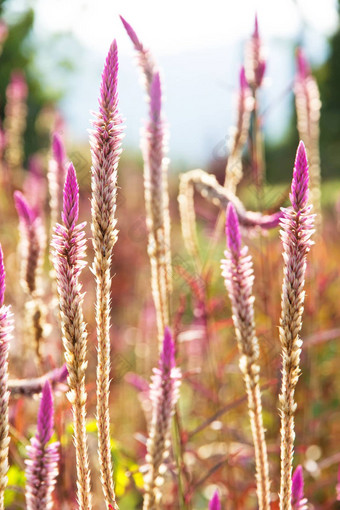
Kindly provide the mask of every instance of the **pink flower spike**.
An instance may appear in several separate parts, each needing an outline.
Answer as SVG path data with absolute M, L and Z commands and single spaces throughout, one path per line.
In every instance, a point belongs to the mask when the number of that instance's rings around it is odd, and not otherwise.
M 310 67 L 303 50 L 301 48 L 297 48 L 296 55 L 296 62 L 298 74 L 298 78 L 302 80 L 306 79 L 311 73 L 310 71 Z
M 218 493 L 217 489 L 209 502 L 209 510 L 221 510 L 221 506 L 220 499 Z
M 79 213 L 79 187 L 77 181 L 76 173 L 74 167 L 72 163 L 70 163 L 67 173 L 65 183 L 63 197 L 63 207 L 62 218 L 66 228 L 71 230 L 75 225 L 78 219 Z
M 138 50 L 142 49 L 142 45 L 139 40 L 135 32 L 129 23 L 120 15 L 121 16 L 119 16 L 127 33 L 136 49 Z
M 159 72 L 156 72 L 152 80 L 150 91 L 150 114 L 151 118 L 155 123 L 159 122 L 161 113 L 161 85 Z
M 240 233 L 238 217 L 234 206 L 230 201 L 227 207 L 226 218 L 226 229 L 227 245 L 234 259 L 236 260 L 240 257 L 241 251 L 241 237 Z
M 164 333 L 163 349 L 161 354 L 160 363 L 160 369 L 168 373 L 175 365 L 175 351 L 174 344 L 170 330 L 167 326 Z
M 50 382 L 47 380 L 44 385 L 42 395 L 38 416 L 38 420 L 37 427 L 39 439 L 41 443 L 45 444 L 49 441 L 53 434 L 54 420 L 54 416 L 52 391 Z
M 35 212 L 33 210 L 29 205 L 24 196 L 20 191 L 15 191 L 14 193 L 14 197 L 15 205 L 20 221 L 22 221 L 25 225 L 30 226 L 33 222 L 36 216 Z
M 61 138 L 59 134 L 58 133 L 54 133 L 52 139 L 52 153 L 54 158 L 58 164 L 59 165 L 63 165 L 66 157 L 65 152 L 64 146 Z
M 249 87 L 248 84 L 245 73 L 245 70 L 244 66 L 242 66 L 240 72 L 239 78 L 240 86 L 241 91 L 243 91 Z
M 1 245 L 0 246 L 0 307 L 2 307 L 4 303 L 4 298 L 6 284 L 5 286 L 5 277 L 6 275 L 5 270 L 3 257 L 3 253 Z
M 304 488 L 303 470 L 301 465 L 298 465 L 293 474 L 292 479 L 292 503 L 293 505 L 299 502 L 303 498 Z
M 293 176 L 291 188 L 290 199 L 293 207 L 296 212 L 306 207 L 308 200 L 309 192 L 308 188 L 309 180 L 308 164 L 305 146 L 301 140 L 297 150 L 293 173 Z
M 102 75 L 102 80 L 100 90 L 100 96 L 99 101 L 100 109 L 100 113 L 105 116 L 109 110 L 110 112 L 117 108 L 118 99 L 117 96 L 117 84 L 118 62 L 118 52 L 116 40 L 113 40 L 108 53 Z

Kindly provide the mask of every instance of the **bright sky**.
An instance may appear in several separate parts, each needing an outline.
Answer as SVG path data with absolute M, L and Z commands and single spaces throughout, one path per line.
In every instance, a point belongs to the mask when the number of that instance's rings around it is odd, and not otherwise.
M 298 11 L 306 22 L 319 33 L 328 34 L 334 30 L 336 18 L 336 0 L 208 0 L 93 0 L 60 0 L 54 1 L 36 0 L 37 23 L 41 30 L 54 31 L 70 30 L 85 45 L 102 53 L 106 51 L 112 39 L 119 38 L 120 51 L 132 50 L 127 37 L 123 36 L 123 30 L 118 17 L 120 13 L 132 24 L 137 33 L 142 33 L 144 42 L 156 50 L 157 54 L 174 53 L 190 49 L 206 48 L 245 38 L 252 31 L 255 8 L 257 10 L 262 34 L 266 39 L 273 36 L 284 37 L 295 37 L 301 27 Z

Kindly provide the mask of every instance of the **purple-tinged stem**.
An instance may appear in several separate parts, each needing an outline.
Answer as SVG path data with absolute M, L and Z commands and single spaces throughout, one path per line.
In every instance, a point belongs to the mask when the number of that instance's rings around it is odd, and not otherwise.
M 27 510 L 51 510 L 53 506 L 52 494 L 58 473 L 59 450 L 59 442 L 54 442 L 47 445 L 53 434 L 54 422 L 53 399 L 50 383 L 46 381 L 43 389 L 38 416 L 37 433 L 31 440 L 31 445 L 27 447 L 28 458 L 25 462 L 26 466 L 26 500 Z

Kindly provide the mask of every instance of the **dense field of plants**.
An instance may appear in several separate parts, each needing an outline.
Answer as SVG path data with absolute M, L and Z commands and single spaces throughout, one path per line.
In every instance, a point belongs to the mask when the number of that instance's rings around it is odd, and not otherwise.
M 51 146 L 25 159 L 23 143 L 27 113 L 27 87 L 24 74 L 14 69 L 8 87 L 0 139 L 0 508 L 37 510 L 48 509 L 179 509 L 183 510 L 340 508 L 340 375 L 338 370 L 340 329 L 339 206 L 323 210 L 319 147 L 320 94 L 302 49 L 297 50 L 294 89 L 300 146 L 291 155 L 290 182 L 274 189 L 267 185 L 260 98 L 266 67 L 257 20 L 246 46 L 236 101 L 235 124 L 228 142 L 228 156 L 224 176 L 197 169 L 178 175 L 170 172 L 167 156 L 168 128 L 163 111 L 162 74 L 152 55 L 126 21 L 121 19 L 135 50 L 149 113 L 141 136 L 142 166 L 122 150 L 124 127 L 119 108 L 117 42 L 111 44 L 104 67 L 99 92 L 99 103 L 90 134 L 90 154 L 71 149 L 59 114 L 47 115 Z M 2 44 L 6 44 L 7 31 L 3 25 Z

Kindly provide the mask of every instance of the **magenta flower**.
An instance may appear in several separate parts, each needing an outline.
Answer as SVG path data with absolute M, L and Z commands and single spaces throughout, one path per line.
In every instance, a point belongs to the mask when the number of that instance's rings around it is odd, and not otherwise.
M 293 474 L 292 479 L 292 506 L 293 510 L 307 510 L 307 500 L 304 496 L 304 487 L 303 470 L 301 465 L 298 465 Z
M 251 88 L 255 89 L 259 88 L 262 84 L 266 68 L 266 61 L 264 60 L 263 53 L 262 43 L 259 32 L 258 22 L 257 15 L 255 15 L 255 21 L 254 30 L 253 34 L 251 38 L 248 42 L 246 47 L 245 58 L 245 72 L 246 78 Z
M 169 328 L 166 328 L 164 334 L 163 348 L 159 360 L 159 367 L 154 369 L 154 373 L 150 387 L 150 398 L 152 406 L 152 415 L 148 440 L 147 441 L 147 452 L 146 459 L 148 466 L 148 471 L 145 477 L 145 493 L 143 509 L 146 510 L 154 509 L 155 502 L 159 502 L 161 498 L 161 488 L 164 472 L 161 467 L 169 452 L 169 440 L 171 419 L 175 411 L 175 406 L 179 397 L 179 391 L 181 376 L 180 370 L 175 367 L 175 352 L 174 343 Z
M 209 510 L 221 510 L 221 505 L 219 495 L 217 489 L 209 502 Z
M 66 156 L 64 146 L 61 138 L 58 133 L 54 133 L 52 139 L 52 157 L 49 161 L 48 172 L 48 179 L 50 199 L 51 219 L 52 229 L 56 222 L 60 220 L 60 211 L 62 210 L 63 202 L 63 190 L 66 173 Z
M 294 400 L 295 389 L 300 372 L 300 360 L 302 341 L 299 336 L 302 325 L 302 318 L 305 294 L 304 283 L 306 268 L 306 256 L 312 244 L 311 237 L 313 233 L 314 215 L 310 214 L 312 206 L 308 206 L 308 188 L 309 178 L 307 158 L 304 143 L 300 142 L 297 151 L 293 173 L 290 197 L 292 206 L 283 210 L 283 216 L 280 222 L 281 226 L 281 237 L 283 248 L 284 270 L 281 300 L 281 313 L 279 333 L 282 350 L 282 378 L 281 393 L 279 398 L 281 419 L 281 475 L 280 506 L 281 510 L 291 507 L 292 489 L 292 481 L 291 477 L 295 434 L 294 429 L 294 415 L 296 407 Z
M 38 416 L 37 433 L 31 440 L 31 445 L 27 447 L 28 458 L 25 462 L 26 466 L 26 498 L 27 510 L 48 510 L 53 507 L 52 494 L 58 473 L 58 467 L 59 455 L 58 450 L 59 446 L 59 442 L 54 442 L 47 445 L 53 434 L 54 423 L 53 412 L 53 398 L 50 384 L 47 380 L 43 389 Z
M 157 70 L 155 63 L 150 50 L 145 48 L 139 39 L 136 33 L 128 22 L 121 16 L 120 17 L 126 31 L 132 42 L 137 53 L 137 61 L 140 68 L 143 74 L 145 81 L 145 88 L 149 96 L 151 85 L 154 75 Z

